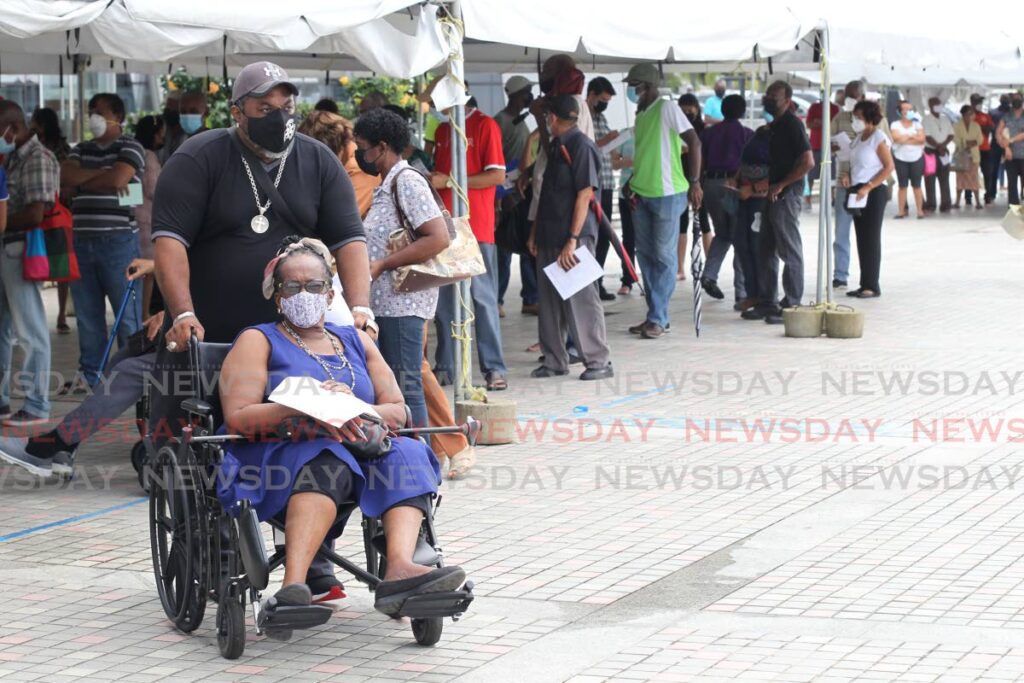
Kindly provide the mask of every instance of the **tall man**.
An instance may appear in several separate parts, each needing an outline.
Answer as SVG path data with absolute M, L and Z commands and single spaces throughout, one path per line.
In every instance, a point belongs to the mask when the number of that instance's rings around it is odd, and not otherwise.
M 77 144 L 61 167 L 61 183 L 74 194 L 71 207 L 74 218 L 74 241 L 81 277 L 70 285 L 76 312 L 80 351 L 79 374 L 90 387 L 98 383 L 107 341 L 106 300 L 117 311 L 128 287 L 126 272 L 129 264 L 139 256 L 138 230 L 133 206 L 123 205 L 120 198 L 130 183 L 138 183 L 140 188 L 144 162 L 144 150 L 140 143 L 123 133 L 125 114 L 124 102 L 116 94 L 104 93 L 93 96 L 89 103 L 89 127 L 94 139 Z M 141 292 L 128 307 L 117 333 L 119 348 L 124 348 L 127 339 L 142 326 Z M 71 384 L 65 391 L 76 392 L 80 387 Z
M 543 269 L 553 263 L 567 271 L 579 263 L 575 253 L 582 245 L 594 255 L 598 225 L 590 206 L 599 183 L 600 158 L 595 144 L 576 125 L 580 110 L 578 101 L 572 95 L 560 95 L 549 99 L 546 127 L 552 137 L 552 154 L 545 172 L 536 221 L 531 232 L 529 247 L 537 259 L 540 298 L 539 328 L 544 364 L 532 372 L 531 377 L 542 378 L 568 374 L 569 358 L 564 343 L 566 332 L 570 330 L 586 366 L 580 380 L 597 380 L 613 376 L 602 308 L 596 288 L 587 285 L 567 300 L 563 300 Z
M 638 105 L 635 126 L 635 151 L 633 173 L 629 183 L 629 191 L 634 197 L 633 220 L 635 228 L 637 256 L 644 280 L 647 314 L 644 322 L 629 329 L 630 333 L 639 334 L 646 339 L 658 339 L 669 327 L 668 305 L 675 288 L 678 263 L 679 221 L 688 199 L 695 210 L 699 209 L 704 195 L 698 179 L 688 183 L 687 177 L 700 179 L 701 159 L 701 143 L 696 132 L 676 104 L 661 97 L 659 91 L 661 76 L 655 64 L 639 64 L 631 67 L 625 80 L 628 85 L 627 96 Z M 687 145 L 688 173 L 684 174 L 681 161 L 682 141 Z
M 59 166 L 55 157 L 28 128 L 23 110 L 12 100 L 2 100 L 0 104 L 0 150 L 5 156 L 8 181 L 7 223 L 2 240 L 3 256 L 0 262 L 0 418 L 5 426 L 24 427 L 44 422 L 48 419 L 50 408 L 48 394 L 51 360 L 51 348 L 46 315 L 41 294 L 41 283 L 25 281 L 22 276 L 22 255 L 25 245 L 25 231 L 39 226 L 47 209 L 51 207 L 59 191 Z M 25 406 L 13 415 L 10 406 L 10 379 L 12 367 L 12 350 L 16 338 L 24 350 L 21 375 L 29 380 L 21 388 L 25 395 Z
M 611 131 L 604 114 L 612 98 L 616 93 L 610 81 L 603 77 L 596 77 L 589 82 L 587 89 L 587 102 L 594 124 L 596 141 L 600 154 L 600 203 L 603 213 L 610 218 L 612 214 L 616 188 L 611 156 L 608 152 L 600 151 L 600 148 L 618 137 L 618 131 Z M 610 246 L 610 238 L 603 232 L 599 231 L 596 250 L 597 259 L 600 265 L 604 266 Z M 615 295 L 606 290 L 602 279 L 597 282 L 600 299 L 604 301 L 615 300 Z
M 191 332 L 210 342 L 231 342 L 246 327 L 278 318 L 272 302 L 263 298 L 260 286 L 265 265 L 274 257 L 283 238 L 293 234 L 317 237 L 331 249 L 355 326 L 377 336 L 372 310 L 368 306 L 370 275 L 364 232 L 352 185 L 337 156 L 324 145 L 295 131 L 295 87 L 284 70 L 271 62 L 257 62 L 242 68 L 233 85 L 231 114 L 238 127 L 211 131 L 188 139 L 163 168 L 156 190 L 153 219 L 156 273 L 171 324 L 165 340 L 172 351 L 185 351 Z M 315 596 L 341 589 L 329 562 L 316 560 L 307 580 Z M 288 206 L 279 205 L 252 179 L 263 173 Z
M 990 204 L 994 200 L 998 183 L 998 170 L 1000 161 L 993 152 L 991 142 L 996 127 L 992 117 L 984 111 L 984 97 L 976 93 L 970 96 L 970 104 L 975 110 L 975 121 L 982 129 L 982 142 L 979 147 L 980 153 L 980 162 L 985 188 L 985 205 Z
M 495 202 L 496 186 L 505 182 L 505 160 L 502 150 L 501 131 L 494 119 L 467 105 L 465 127 L 467 141 L 466 158 L 470 223 L 481 250 L 488 271 L 471 279 L 470 287 L 475 317 L 475 336 L 480 367 L 489 390 L 503 390 L 507 388 L 507 370 L 503 355 L 498 305 L 498 280 L 497 249 L 495 243 Z M 455 318 L 456 294 L 454 284 L 440 289 L 435 318 L 438 340 L 435 358 L 437 373 L 454 378 L 454 346 L 451 326 Z M 437 129 L 435 139 L 435 171 L 430 179 L 441 195 L 450 211 L 452 206 L 452 191 L 450 187 L 452 129 L 450 123 L 444 123 Z
M 513 76 L 504 84 L 508 104 L 493 117 L 501 131 L 502 147 L 507 172 L 524 171 L 522 164 L 530 133 L 529 128 L 525 122 L 529 112 L 524 112 L 533 101 L 533 83 L 521 76 Z M 535 261 L 529 253 L 519 255 L 519 267 L 522 284 L 522 313 L 535 315 L 537 311 L 537 290 Z M 528 198 L 512 190 L 498 197 L 499 209 L 503 220 L 515 220 L 518 227 L 527 224 Z M 509 284 L 511 263 L 513 252 L 499 245 L 498 250 L 499 306 L 503 306 L 505 293 Z
M 953 124 L 942 112 L 942 101 L 937 97 L 933 97 L 928 100 L 929 111 L 923 118 L 923 125 L 926 138 L 925 153 L 934 156 L 936 173 L 925 178 L 926 197 L 924 207 L 928 212 L 936 211 L 936 182 L 938 183 L 940 199 L 937 206 L 941 213 L 948 213 L 951 205 L 950 182 L 950 154 L 948 146 L 954 139 Z
M 760 236 L 759 259 L 762 264 L 759 285 L 760 299 L 756 307 L 743 313 L 742 318 L 751 320 L 764 319 L 767 324 L 782 324 L 782 308 L 796 306 L 801 303 L 804 285 L 804 272 L 799 222 L 804 178 L 814 165 L 809 141 L 803 125 L 793 112 L 791 85 L 782 81 L 775 81 L 767 90 L 763 99 L 764 112 L 774 117 L 770 127 L 770 154 L 767 220 L 763 220 Z M 784 264 L 783 277 L 784 297 L 780 305 L 777 299 L 779 268 L 778 263 L 780 258 Z

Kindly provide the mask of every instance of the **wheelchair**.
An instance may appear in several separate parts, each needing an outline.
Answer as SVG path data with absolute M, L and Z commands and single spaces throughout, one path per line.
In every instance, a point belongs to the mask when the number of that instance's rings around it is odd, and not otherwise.
M 179 436 L 160 442 L 154 433 L 147 434 L 136 448 L 144 454 L 140 469 L 149 494 L 149 522 L 153 568 L 160 600 L 167 617 L 181 632 L 190 633 L 201 627 L 209 602 L 216 603 L 216 631 L 219 650 L 225 659 L 236 659 L 243 654 L 246 642 L 246 606 L 251 609 L 257 636 L 269 630 L 304 630 L 327 623 L 334 611 L 329 606 L 279 606 L 273 597 L 262 603 L 260 593 L 268 587 L 271 572 L 285 564 L 283 548 L 269 557 L 256 511 L 243 501 L 233 515 L 223 508 L 216 494 L 216 480 L 225 442 L 242 437 L 216 434 L 222 421 L 215 380 L 231 345 L 199 343 L 194 337 L 187 352 L 193 394 L 179 403 L 186 420 Z M 441 640 L 444 618 L 460 619 L 473 601 L 473 583 L 468 581 L 456 591 L 421 594 L 408 598 L 393 618 L 410 617 L 414 641 L 423 646 L 431 646 Z M 325 542 L 317 553 L 367 586 L 372 593 L 381 582 L 387 568 L 386 547 L 381 519 L 363 517 L 361 526 L 364 544 L 365 568 L 333 552 Z M 444 565 L 431 514 L 424 518 L 413 560 L 420 565 L 440 567 Z M 470 417 L 464 426 L 397 430 L 398 435 L 462 432 L 475 444 L 480 424 Z M 353 500 L 340 510 L 339 521 L 359 507 Z M 285 526 L 275 519 L 266 522 L 283 534 Z M 140 411 L 153 408 L 146 391 Z M 432 513 L 437 511 L 442 497 L 434 495 Z

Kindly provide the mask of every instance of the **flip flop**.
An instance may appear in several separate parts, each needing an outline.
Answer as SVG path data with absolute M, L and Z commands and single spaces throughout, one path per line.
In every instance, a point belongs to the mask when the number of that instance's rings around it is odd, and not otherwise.
M 374 608 L 390 617 L 398 614 L 406 600 L 416 595 L 449 591 L 453 591 L 462 586 L 466 578 L 465 570 L 458 566 L 450 566 L 436 569 L 420 576 L 392 581 L 385 581 L 379 584 L 375 590 Z

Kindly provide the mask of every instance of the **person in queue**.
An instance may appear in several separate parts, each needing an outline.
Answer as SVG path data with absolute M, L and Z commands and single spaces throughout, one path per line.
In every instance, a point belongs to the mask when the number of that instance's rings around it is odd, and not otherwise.
M 409 596 L 458 589 L 467 577 L 460 567 L 431 568 L 412 561 L 424 516 L 430 515 L 430 496 L 436 492 L 441 477 L 436 459 L 426 444 L 409 437 L 392 437 L 388 453 L 374 460 L 358 460 L 344 443 L 367 440 L 360 417 L 339 425 L 317 423 L 324 431 L 307 440 L 260 440 L 276 433 L 280 424 L 288 418 L 305 417 L 302 412 L 268 401 L 268 395 L 289 377 L 307 377 L 329 390 L 350 394 L 370 404 L 390 429 L 405 425 L 405 405 L 397 381 L 371 337 L 356 328 L 325 323 L 325 313 L 333 297 L 329 249 L 317 240 L 288 236 L 281 251 L 264 269 L 262 294 L 279 313 L 277 321 L 248 327 L 239 335 L 223 364 L 219 387 L 228 432 L 246 437 L 246 441 L 228 444 L 218 481 L 218 497 L 229 511 L 241 500 L 251 500 L 260 520 L 283 517 L 288 540 L 282 588 L 274 595 L 278 605 L 311 605 L 312 593 L 304 578 L 325 537 L 336 537 L 340 505 L 355 498 L 364 514 L 382 518 L 387 546 L 387 570 L 375 593 L 375 609 L 394 616 Z M 270 632 L 272 638 L 287 640 L 291 631 Z

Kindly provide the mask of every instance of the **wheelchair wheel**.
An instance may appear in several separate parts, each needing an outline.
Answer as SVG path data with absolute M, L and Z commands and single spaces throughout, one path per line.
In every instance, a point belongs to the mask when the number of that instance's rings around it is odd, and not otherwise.
M 443 629 L 443 618 L 430 618 L 412 619 L 411 624 L 412 632 L 417 643 L 422 646 L 432 646 L 439 642 L 441 638 Z
M 154 573 L 158 591 L 165 613 L 177 628 L 186 633 L 192 632 L 201 625 L 205 611 L 208 581 L 208 534 L 204 533 L 206 526 L 204 501 L 202 495 L 192 483 L 191 467 L 182 468 L 172 448 L 166 447 L 159 451 L 151 474 L 150 497 L 150 531 Z
M 216 617 L 217 621 L 217 640 L 219 649 L 223 658 L 230 660 L 238 659 L 244 652 L 246 641 L 246 632 L 244 608 L 240 599 L 231 599 L 226 596 L 222 596 L 218 606 Z

